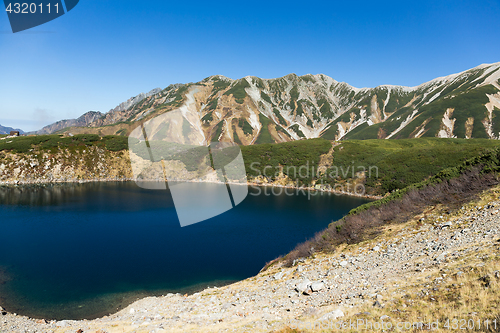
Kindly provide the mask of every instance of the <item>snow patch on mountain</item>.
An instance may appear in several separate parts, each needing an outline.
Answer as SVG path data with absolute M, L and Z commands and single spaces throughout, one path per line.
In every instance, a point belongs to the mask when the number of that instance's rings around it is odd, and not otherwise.
M 438 133 L 438 137 L 441 138 L 455 138 L 457 137 L 453 134 L 455 122 L 456 122 L 456 118 L 452 119 L 451 118 L 453 114 L 454 110 L 453 108 L 448 108 L 444 114 L 442 119 L 442 123 L 441 128 Z
M 411 113 L 413 114 L 408 115 L 408 117 L 400 123 L 399 127 L 386 137 L 386 139 L 390 139 L 391 138 L 400 131 L 404 128 L 414 119 L 416 114 L 418 113 L 418 109 L 415 110 Z

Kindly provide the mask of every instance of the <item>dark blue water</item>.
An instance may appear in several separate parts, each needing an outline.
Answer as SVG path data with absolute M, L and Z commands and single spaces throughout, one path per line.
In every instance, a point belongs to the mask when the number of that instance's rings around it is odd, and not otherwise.
M 169 191 L 156 191 L 140 189 L 133 183 L 92 183 L 43 187 L 0 188 L 0 304 L 9 311 L 31 316 L 55 319 L 72 319 L 93 318 L 114 312 L 140 297 L 165 294 L 169 292 L 194 292 L 208 286 L 221 285 L 255 275 L 269 261 L 288 252 L 301 242 L 323 229 L 333 220 L 339 219 L 351 209 L 368 200 L 324 193 L 309 197 L 304 192 L 290 196 L 275 189 L 271 196 L 271 188 L 249 188 L 249 195 L 242 203 L 232 210 L 206 221 L 181 228 L 173 204 Z M 215 184 L 195 184 L 210 189 Z

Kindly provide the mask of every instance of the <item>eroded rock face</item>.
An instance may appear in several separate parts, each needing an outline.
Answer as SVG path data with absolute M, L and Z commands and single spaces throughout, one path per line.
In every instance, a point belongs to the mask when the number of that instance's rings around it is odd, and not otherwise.
M 133 178 L 128 151 L 111 152 L 99 147 L 86 147 L 83 149 L 77 149 L 71 152 L 66 149 L 60 149 L 55 153 L 47 151 L 34 151 L 27 153 L 12 153 L 5 151 L 0 151 L 0 183 L 9 183 L 13 184 L 24 183 L 76 182 L 83 181 L 125 180 Z

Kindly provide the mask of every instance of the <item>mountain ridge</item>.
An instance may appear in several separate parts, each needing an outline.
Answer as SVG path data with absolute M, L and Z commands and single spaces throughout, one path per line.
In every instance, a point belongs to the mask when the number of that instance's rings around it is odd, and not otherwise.
M 80 127 L 84 127 L 88 125 L 98 118 L 103 116 L 102 112 L 96 111 L 88 111 L 78 118 L 74 119 L 69 119 L 61 120 L 46 126 L 39 130 L 34 132 L 34 134 L 51 134 L 69 127 L 76 126 Z
M 22 129 L 17 129 L 10 127 L 8 127 L 0 125 L 0 134 L 10 134 L 11 131 L 18 131 L 21 133 L 19 134 L 24 134 L 24 131 L 20 130 Z
M 82 128 L 72 128 L 71 132 L 127 135 L 138 125 L 166 112 L 181 108 L 186 120 L 201 131 L 206 143 L 216 140 L 233 142 L 244 145 L 260 143 L 280 142 L 319 137 L 335 140 L 347 138 L 354 139 L 430 137 L 489 138 L 497 140 L 500 136 L 500 62 L 490 64 L 483 64 L 469 70 L 437 78 L 413 87 L 389 85 L 381 85 L 374 88 L 357 88 L 323 74 L 308 74 L 301 76 L 292 73 L 277 79 L 266 79 L 250 76 L 234 80 L 221 75 L 210 76 L 196 83 L 170 85 L 163 90 L 155 89 L 146 94 L 140 94 L 128 100 Z

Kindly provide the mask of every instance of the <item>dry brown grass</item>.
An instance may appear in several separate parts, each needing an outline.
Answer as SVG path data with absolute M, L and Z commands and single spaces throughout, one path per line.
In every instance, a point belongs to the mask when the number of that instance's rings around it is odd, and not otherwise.
M 385 315 L 391 317 L 383 321 L 392 324 L 392 328 L 384 331 L 391 332 L 416 332 L 428 330 L 428 323 L 438 323 L 438 328 L 431 331 L 436 332 L 470 331 L 477 332 L 500 332 L 500 238 L 496 237 L 493 241 L 487 239 L 480 244 L 475 244 L 479 249 L 456 259 L 426 270 L 411 278 L 401 277 L 398 287 L 389 287 L 382 301 L 383 308 L 373 307 L 374 300 L 367 300 L 361 305 L 354 308 L 342 309 L 347 316 L 338 319 L 347 322 L 361 320 L 372 322 L 382 322 L 381 317 Z M 463 209 L 452 214 L 456 219 L 472 208 L 485 205 L 500 198 L 500 185 L 482 193 L 478 199 L 465 204 Z M 419 215 L 405 223 L 385 226 L 377 238 L 378 241 L 391 239 L 403 228 L 417 229 Z M 426 207 L 424 215 L 434 216 L 450 210 L 444 205 Z M 297 330 L 287 327 L 277 332 L 282 333 L 295 332 L 308 333 L 331 332 L 331 330 Z M 383 330 L 367 329 L 362 325 L 355 329 L 344 329 L 343 332 L 378 331 Z M 410 329 L 396 329 L 398 323 L 410 323 Z M 353 251 L 359 246 L 364 246 L 364 242 L 360 244 L 352 244 L 348 246 Z M 415 328 L 414 323 L 425 323 L 421 328 Z
M 373 324 L 382 322 L 381 317 L 385 315 L 391 318 L 382 320 L 386 323 L 391 323 L 392 328 L 384 331 L 416 332 L 428 330 L 428 323 L 438 323 L 433 332 L 468 331 L 481 332 L 500 332 L 500 239 L 491 246 L 486 246 L 482 251 L 473 253 L 440 269 L 435 269 L 420 276 L 411 281 L 406 281 L 407 285 L 393 290 L 394 294 L 392 298 L 382 302 L 383 308 L 373 307 L 373 300 L 369 300 L 359 307 L 347 310 L 346 316 L 340 319 L 345 322 L 361 320 L 365 321 L 355 329 L 341 330 L 347 332 L 378 331 L 374 329 L 366 329 L 365 323 L 369 321 Z M 331 332 L 327 330 L 298 330 L 287 327 L 275 332 L 280 333 L 302 332 L 306 333 Z M 398 323 L 408 323 L 409 329 L 397 329 Z M 422 328 L 416 328 L 416 323 L 423 323 Z M 478 255 L 483 258 L 477 260 Z

